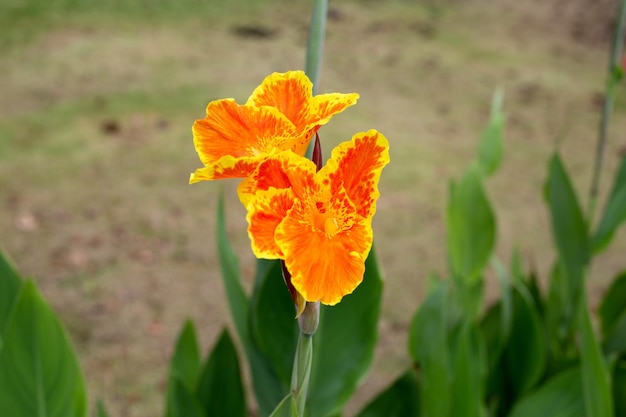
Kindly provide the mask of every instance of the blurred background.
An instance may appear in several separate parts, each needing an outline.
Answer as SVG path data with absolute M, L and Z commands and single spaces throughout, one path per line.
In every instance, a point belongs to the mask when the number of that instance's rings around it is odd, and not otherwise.
M 0 0 L 0 244 L 24 274 L 33 277 L 69 329 L 84 369 L 91 399 L 103 398 L 112 416 L 162 416 L 168 359 L 177 333 L 187 317 L 195 319 L 206 351 L 222 327 L 231 325 L 219 276 L 214 239 L 216 197 L 223 188 L 228 201 L 229 229 L 249 289 L 254 269 L 243 212 L 234 193 L 236 182 L 187 184 L 189 173 L 201 166 L 192 143 L 191 126 L 212 99 L 232 97 L 242 103 L 268 73 L 303 68 L 311 2 L 289 0 Z M 319 131 L 326 157 L 334 145 L 372 127 L 389 137 L 392 163 L 383 172 L 378 212 L 374 220 L 377 250 L 386 277 L 379 341 L 373 371 L 347 409 L 355 410 L 407 366 L 406 329 L 426 289 L 426 278 L 431 271 L 446 274 L 445 211 L 449 180 L 458 176 L 472 160 L 488 116 L 492 94 L 498 86 L 504 89 L 507 120 L 503 166 L 487 185 L 499 221 L 497 253 L 505 262 L 518 247 L 527 268 L 536 270 L 544 281 L 554 256 L 542 190 L 550 154 L 559 147 L 584 207 L 587 203 L 610 43 L 617 7 L 616 0 L 388 0 L 331 0 L 324 60 L 318 92 L 359 92 L 361 100 Z M 589 274 L 590 298 L 596 301 L 614 275 L 626 266 L 626 235 L 623 229 L 610 249 L 597 258 Z M 606 196 L 618 160 L 626 154 L 626 113 L 622 91 L 611 126 L 602 191 Z M 487 299 L 497 293 L 497 285 L 487 289 Z

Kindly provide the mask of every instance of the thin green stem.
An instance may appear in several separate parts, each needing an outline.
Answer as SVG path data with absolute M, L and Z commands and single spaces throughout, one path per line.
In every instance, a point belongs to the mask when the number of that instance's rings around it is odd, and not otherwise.
M 307 48 L 305 68 L 305 72 L 313 84 L 313 94 L 315 95 L 317 91 L 320 76 L 323 53 L 328 4 L 328 0 L 314 0 L 311 22 L 309 28 Z M 313 153 L 314 141 L 311 141 L 306 153 L 307 158 L 311 159 Z
M 622 76 L 622 71 L 620 67 L 620 61 L 622 56 L 624 32 L 626 25 L 626 0 L 622 0 L 619 11 L 618 20 L 612 43 L 612 47 L 609 61 L 608 74 L 602 113 L 600 123 L 599 136 L 597 144 L 595 160 L 591 185 L 588 212 L 589 225 L 592 225 L 596 207 L 605 152 L 608 133 L 608 126 L 614 103 L 616 87 Z
M 314 4 L 311 21 L 309 28 L 305 70 L 307 75 L 313 84 L 313 94 L 316 93 L 319 80 L 321 66 L 323 53 L 328 4 L 328 0 L 314 0 Z
M 292 373 L 291 387 L 291 391 L 296 403 L 298 416 L 303 417 L 305 409 L 312 363 L 313 347 L 313 336 L 300 332 L 298 340 Z

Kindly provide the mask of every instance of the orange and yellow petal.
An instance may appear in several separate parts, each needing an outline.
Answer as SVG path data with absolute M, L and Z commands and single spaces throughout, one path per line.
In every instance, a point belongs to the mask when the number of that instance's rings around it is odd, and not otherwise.
M 297 137 L 295 127 L 282 113 L 271 107 L 259 107 L 239 105 L 232 99 L 225 99 L 212 102 L 208 105 L 205 118 L 196 120 L 192 129 L 195 148 L 202 162 L 207 165 L 217 162 L 221 158 L 228 155 L 237 158 L 258 156 L 277 149 L 284 150 L 293 148 L 301 139 Z
M 265 191 L 258 192 L 248 206 L 247 220 L 249 225 L 248 232 L 251 242 L 252 250 L 256 257 L 268 259 L 277 259 L 282 258 L 282 252 L 275 240 L 275 232 L 279 224 L 284 220 L 294 203 L 293 195 L 290 189 L 277 189 L 273 188 Z
M 364 218 L 371 219 L 376 209 L 376 201 L 379 195 L 378 184 L 383 167 L 389 163 L 389 145 L 387 139 L 380 133 L 375 130 L 355 134 L 351 141 L 342 143 L 334 149 L 327 164 L 319 173 L 329 184 L 332 193 L 336 192 L 341 187 L 345 188 L 347 195 L 357 208 L 357 213 Z
M 315 180 L 316 167 L 314 163 L 305 157 L 296 154 L 289 151 L 274 154 L 265 159 L 256 169 L 252 175 L 241 183 L 238 188 L 238 193 L 240 200 L 245 207 L 257 191 L 267 190 L 271 187 L 276 188 L 292 188 L 296 197 L 301 197 L 317 191 L 319 187 Z
M 364 219 L 359 219 L 349 230 L 339 231 L 331 235 L 322 230 L 317 230 L 302 221 L 292 210 L 278 227 L 275 234 L 276 240 L 284 255 L 285 264 L 292 275 L 292 283 L 298 292 L 308 301 L 312 302 L 318 300 L 327 305 L 335 305 L 346 295 L 351 293 L 362 282 L 364 271 L 364 263 L 371 248 L 372 240 L 372 232 L 369 222 Z
M 190 175 L 189 183 L 191 184 L 206 180 L 212 180 L 232 178 L 239 178 L 246 177 L 252 174 L 257 167 L 265 158 L 265 156 L 235 158 L 228 155 L 221 158 L 216 162 L 199 169 Z
M 253 92 L 246 104 L 256 106 L 269 106 L 275 108 L 283 114 L 298 128 L 304 127 L 308 122 L 307 118 L 310 112 L 313 85 L 303 71 L 290 71 L 283 73 L 274 73 L 266 77 L 261 84 Z

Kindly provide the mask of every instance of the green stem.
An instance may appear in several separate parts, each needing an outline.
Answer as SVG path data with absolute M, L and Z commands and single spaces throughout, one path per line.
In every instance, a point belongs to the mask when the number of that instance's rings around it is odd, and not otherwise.
M 297 417 L 303 417 L 307 398 L 309 380 L 311 371 L 313 346 L 313 336 L 300 332 L 298 340 L 292 373 L 291 387 L 291 391 L 297 406 Z
M 309 28 L 305 68 L 305 72 L 313 84 L 313 94 L 315 95 L 317 91 L 320 75 L 323 52 L 326 22 L 327 18 L 328 0 L 314 0 L 311 22 Z M 314 141 L 311 141 L 306 153 L 307 158 L 311 159 L 313 153 Z
M 604 101 L 600 124 L 599 134 L 589 200 L 588 214 L 589 224 L 592 224 L 596 208 L 602 169 L 607 141 L 609 120 L 613 109 L 616 87 L 621 77 L 620 61 L 622 56 L 624 35 L 626 19 L 626 0 L 622 0 L 621 3 L 618 18 L 618 22 L 612 42 L 612 47 L 609 61 L 608 74 Z
M 313 12 L 309 29 L 307 49 L 305 71 L 307 75 L 313 84 L 313 94 L 316 93 L 319 80 L 323 51 L 328 4 L 328 0 L 314 0 Z

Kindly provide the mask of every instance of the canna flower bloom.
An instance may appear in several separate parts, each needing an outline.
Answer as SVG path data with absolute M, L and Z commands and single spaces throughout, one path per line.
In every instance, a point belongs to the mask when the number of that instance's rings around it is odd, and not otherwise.
M 365 260 L 371 248 L 373 237 L 371 222 L 376 209 L 376 201 L 379 195 L 378 184 L 382 168 L 389 162 L 388 143 L 383 135 L 374 130 L 354 135 L 351 141 L 342 143 L 334 149 L 328 163 L 318 172 L 313 162 L 292 152 L 283 152 L 263 161 L 248 180 L 245 188 L 240 187 L 239 192 L 247 195 L 239 198 L 248 201 L 248 231 L 252 244 L 252 250 L 258 258 L 282 259 L 291 275 L 291 283 L 302 297 L 309 302 L 320 301 L 324 304 L 334 305 L 358 286 L 363 278 Z
M 358 97 L 357 93 L 347 94 L 333 93 L 313 96 L 311 82 L 303 71 L 291 71 L 284 73 L 274 73 L 265 78 L 261 85 L 257 87 L 244 105 L 237 104 L 234 99 L 224 99 L 210 102 L 206 110 L 206 117 L 195 121 L 192 129 L 195 148 L 204 166 L 190 175 L 190 183 L 226 178 L 247 177 L 252 174 L 258 165 L 270 155 L 289 150 L 303 156 L 310 141 L 319 128 L 330 120 L 333 115 L 356 103 Z

